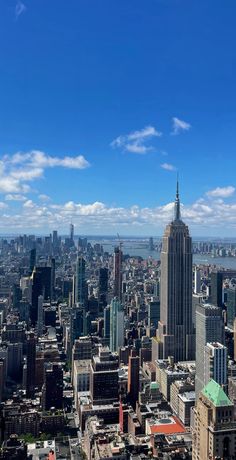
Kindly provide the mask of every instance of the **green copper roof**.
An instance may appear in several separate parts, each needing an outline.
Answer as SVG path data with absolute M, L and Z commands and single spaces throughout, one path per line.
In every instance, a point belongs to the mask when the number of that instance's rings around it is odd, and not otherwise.
M 151 382 L 150 387 L 150 388 L 154 390 L 159 388 L 159 386 L 157 382 Z
M 209 382 L 203 389 L 202 391 L 203 395 L 209 399 L 214 405 L 215 406 L 223 406 L 221 407 L 228 406 L 232 406 L 233 404 L 227 396 L 226 394 L 220 385 L 212 379 Z

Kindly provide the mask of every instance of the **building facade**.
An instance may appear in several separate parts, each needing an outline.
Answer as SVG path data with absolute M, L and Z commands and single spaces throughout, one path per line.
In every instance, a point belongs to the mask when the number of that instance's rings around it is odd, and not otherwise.
M 195 355 L 195 338 L 192 315 L 192 242 L 188 228 L 181 219 L 179 194 L 177 182 L 177 188 L 175 204 L 175 211 L 174 220 L 167 226 L 163 237 L 161 257 L 161 295 L 160 318 L 157 334 L 158 344 L 158 352 L 159 358 L 165 359 L 169 356 L 174 356 L 174 362 L 194 359 Z
M 211 380 L 200 393 L 194 412 L 193 446 L 192 455 L 193 453 L 193 460 L 210 460 L 217 459 L 232 460 L 236 458 L 236 423 L 234 420 L 234 406 L 225 393 L 219 384 L 218 384 L 213 380 Z

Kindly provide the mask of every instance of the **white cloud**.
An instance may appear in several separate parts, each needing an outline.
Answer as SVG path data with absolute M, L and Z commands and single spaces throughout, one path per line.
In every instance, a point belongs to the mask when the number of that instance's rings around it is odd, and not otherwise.
M 142 140 L 146 138 L 155 137 L 159 137 L 163 134 L 161 132 L 156 130 L 153 126 L 148 126 L 144 128 L 143 129 L 132 132 L 128 135 L 128 140 Z
M 144 129 L 138 130 L 132 132 L 126 135 L 120 135 L 110 143 L 113 148 L 121 148 L 128 152 L 140 154 L 145 154 L 149 151 L 153 149 L 153 147 L 145 144 L 154 137 L 158 137 L 163 136 L 161 132 L 156 130 L 156 128 L 152 126 L 146 126 Z
M 161 163 L 161 168 L 162 168 L 169 171 L 175 171 L 176 169 L 174 165 L 167 163 L 163 163 L 162 165 Z
M 0 193 L 25 193 L 29 192 L 30 189 L 28 185 L 26 184 L 21 184 L 19 180 L 9 175 L 5 175 L 5 177 L 3 176 L 1 177 L 0 175 Z
M 51 200 L 51 199 L 48 195 L 44 194 L 41 194 L 38 196 L 39 200 L 46 202 Z
M 23 207 L 28 208 L 33 208 L 34 206 L 34 204 L 32 200 L 27 200 L 23 205 Z
M 231 186 L 227 186 L 225 187 L 217 187 L 214 189 L 207 192 L 207 194 L 209 197 L 220 198 L 225 198 L 229 197 L 233 195 L 235 191 L 235 187 Z
M 35 150 L 25 153 L 19 152 L 13 155 L 11 159 L 12 164 L 29 164 L 35 168 L 43 168 L 43 169 L 52 167 L 56 167 L 58 166 L 73 169 L 84 169 L 90 166 L 88 161 L 84 157 L 83 155 L 76 156 L 74 157 L 70 156 L 66 156 L 62 158 L 50 156 L 45 153 L 41 151 Z M 5 156 L 6 159 L 10 158 Z
M 141 143 L 137 141 L 134 141 L 136 142 L 126 144 L 125 148 L 128 152 L 140 154 L 145 154 L 149 151 L 154 149 L 151 147 L 146 146 Z
M 26 199 L 27 198 L 23 195 L 17 194 L 8 194 L 5 196 L 5 200 L 8 201 L 25 201 Z
M 17 1 L 17 3 L 15 7 L 15 18 L 18 19 L 18 17 L 26 11 L 26 7 L 25 4 L 20 1 Z
M 41 178 L 43 175 L 43 169 L 41 168 L 35 168 L 29 169 L 28 167 L 24 169 L 12 170 L 11 173 L 11 177 L 16 179 L 20 181 L 31 181 L 37 178 Z
M 177 135 L 182 132 L 189 131 L 191 127 L 192 126 L 188 123 L 176 117 L 173 117 L 172 120 L 173 123 L 172 132 L 171 134 L 173 135 Z
M 61 158 L 48 155 L 41 151 L 34 150 L 25 153 L 19 152 L 11 156 L 5 154 L 0 162 L 0 193 L 15 194 L 28 193 L 31 189 L 27 183 L 43 177 L 45 168 L 49 168 L 60 167 L 74 169 L 84 169 L 90 166 L 88 161 L 81 155 L 73 157 L 71 156 L 66 156 Z

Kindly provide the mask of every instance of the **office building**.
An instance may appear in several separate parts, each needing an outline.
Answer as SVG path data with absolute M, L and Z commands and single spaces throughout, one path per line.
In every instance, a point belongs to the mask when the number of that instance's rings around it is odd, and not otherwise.
M 88 295 L 88 291 L 87 287 L 85 269 L 86 267 L 84 258 L 80 256 L 77 257 L 76 266 L 76 271 L 74 287 L 74 301 L 75 303 L 79 303 L 82 308 L 86 309 L 87 307 Z
M 124 313 L 123 306 L 118 298 L 114 298 L 111 303 L 110 308 L 110 348 L 111 352 L 117 352 L 119 348 L 120 346 L 121 348 L 124 344 Z
M 234 325 L 234 321 L 236 316 L 236 286 L 234 285 L 233 285 L 226 289 L 225 290 L 227 297 L 227 326 L 231 329 L 233 329 Z
M 104 308 L 107 304 L 108 285 L 108 269 L 106 268 L 100 268 L 99 273 L 99 287 L 98 285 L 99 291 L 99 304 L 100 308 Z
M 108 347 L 100 347 L 98 356 L 93 356 L 92 361 L 90 365 L 90 393 L 93 404 L 101 405 L 102 404 L 110 404 L 118 400 L 118 365 L 119 367 L 118 356 L 115 354 L 111 353 Z
M 74 226 L 71 222 L 70 227 L 70 240 L 72 247 L 74 244 Z
M 223 276 L 222 272 L 216 271 L 212 271 L 211 274 L 211 303 L 216 306 L 220 308 L 222 308 L 222 290 Z
M 22 376 L 23 362 L 23 344 L 19 342 L 17 343 L 8 343 L 7 346 L 8 355 L 7 364 L 8 365 L 7 372 L 8 376 L 12 379 L 17 382 L 21 381 Z
M 140 361 L 139 356 L 136 356 L 136 352 L 132 349 L 131 354 L 129 357 L 128 366 L 128 399 L 134 410 L 136 410 L 136 402 L 138 401 L 139 391 L 139 379 Z
M 196 400 L 201 390 L 207 382 L 205 381 L 204 372 L 204 365 L 205 347 L 208 342 L 218 342 L 224 345 L 224 328 L 221 309 L 216 306 L 210 304 L 206 304 L 202 305 L 198 304 L 196 312 L 196 377 L 195 382 Z
M 37 326 L 37 330 L 38 336 L 42 336 L 43 332 L 44 322 L 44 316 L 43 303 L 44 299 L 42 295 L 41 294 L 38 298 L 38 315 Z
M 193 437 L 192 456 L 193 460 L 204 460 L 217 459 L 232 460 L 236 458 L 236 444 L 235 440 L 236 434 L 236 423 L 234 419 L 234 405 L 227 396 L 220 385 L 213 380 L 211 380 L 201 391 L 195 408 L 194 409 L 194 422 Z
M 51 278 L 51 266 L 41 266 L 39 267 L 35 267 L 31 276 L 32 280 L 32 307 L 30 313 L 30 317 L 32 325 L 35 326 L 38 318 L 38 296 L 43 295 L 45 301 L 51 300 L 51 296 L 52 292 L 51 291 L 52 287 Z
M 204 383 L 206 384 L 212 379 L 220 385 L 226 389 L 228 379 L 228 375 L 227 371 L 228 367 L 227 347 L 218 342 L 212 342 L 214 343 L 209 343 L 205 346 L 204 355 Z
M 153 237 L 150 237 L 149 240 L 149 251 L 154 251 L 154 246 Z
M 45 370 L 45 378 L 43 387 L 42 391 L 43 409 L 48 411 L 50 408 L 61 409 L 63 406 L 63 371 L 61 365 L 56 363 L 52 363 L 54 364 L 48 366 L 50 367 Z
M 115 247 L 114 252 L 114 271 L 113 275 L 114 281 L 114 290 L 113 294 L 115 298 L 116 297 L 120 300 L 122 300 L 122 259 L 123 255 L 122 252 L 121 247 Z
M 194 273 L 194 294 L 199 294 L 201 291 L 201 274 L 200 270 L 196 267 L 195 266 Z
M 34 268 L 36 265 L 36 248 L 32 248 L 34 249 L 31 249 L 30 254 L 30 274 L 32 273 Z
M 194 359 L 195 355 L 195 340 L 192 316 L 192 242 L 188 228 L 181 219 L 179 192 L 177 182 L 177 187 L 175 204 L 174 219 L 166 228 L 163 238 L 162 244 L 161 261 L 161 291 L 160 320 L 158 324 L 157 339 L 158 337 L 158 357 L 164 359 L 173 356 L 175 362 Z
M 70 327 L 71 337 L 71 348 L 73 345 L 75 340 L 80 338 L 81 336 L 85 335 L 85 319 L 86 321 L 85 314 L 85 310 L 78 305 L 80 304 L 75 304 L 71 310 L 71 319 Z
M 36 358 L 36 340 L 35 336 L 33 332 L 30 332 L 27 337 L 26 350 L 27 365 L 26 378 L 26 396 L 30 398 L 33 398 L 35 393 L 35 380 Z
M 104 308 L 104 336 L 105 342 L 108 346 L 110 343 L 110 306 L 108 306 Z
M 235 317 L 234 324 L 234 330 L 233 334 L 234 342 L 234 359 L 236 362 L 236 319 Z
M 56 249 L 58 249 L 59 245 L 58 234 L 57 230 L 53 230 L 52 237 L 52 242 L 54 251 Z
M 158 327 L 158 323 L 160 320 L 160 301 L 158 300 L 151 300 L 148 304 L 148 326 L 149 328 L 153 327 L 156 328 Z
M 92 350 L 93 346 L 91 337 L 89 337 L 83 336 L 85 337 L 81 337 L 74 342 L 73 350 L 72 357 L 73 355 L 73 360 L 87 360 L 92 358 Z
M 196 327 L 196 310 L 198 305 L 204 303 L 204 295 L 202 294 L 193 294 L 192 297 L 192 315 L 194 327 Z

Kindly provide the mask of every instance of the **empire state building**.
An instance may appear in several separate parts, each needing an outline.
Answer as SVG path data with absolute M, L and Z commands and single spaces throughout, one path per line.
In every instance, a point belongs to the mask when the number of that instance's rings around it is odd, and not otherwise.
M 181 220 L 178 181 L 177 186 L 175 204 L 174 219 L 166 228 L 163 236 L 161 258 L 161 277 L 160 320 L 158 324 L 157 336 L 158 348 L 158 358 L 163 359 L 173 356 L 175 362 L 187 360 L 191 360 L 195 358 L 195 337 L 192 316 L 192 241 L 189 232 L 188 226 Z

